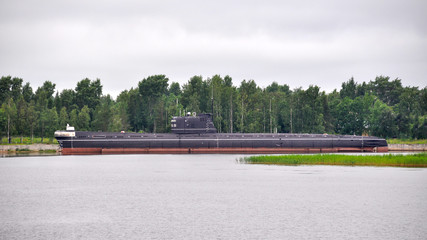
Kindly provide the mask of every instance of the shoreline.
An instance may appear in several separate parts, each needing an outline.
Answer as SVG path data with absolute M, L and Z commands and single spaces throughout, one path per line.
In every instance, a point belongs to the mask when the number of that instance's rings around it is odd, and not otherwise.
M 61 152 L 59 144 L 42 144 L 38 143 L 36 144 L 28 144 L 6 145 L 0 145 L 0 153 L 17 152 L 41 152 L 52 151 Z M 427 151 L 427 144 L 389 144 L 388 147 L 389 152 L 423 152 Z
M 20 144 L 18 145 L 0 145 L 0 153 L 5 153 L 26 152 L 51 152 L 55 151 L 56 152 L 60 152 L 61 150 L 59 144 Z

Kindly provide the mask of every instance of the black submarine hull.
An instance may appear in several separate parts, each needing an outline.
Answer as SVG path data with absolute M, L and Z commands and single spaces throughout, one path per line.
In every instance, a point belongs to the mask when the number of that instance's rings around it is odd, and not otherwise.
M 254 154 L 295 153 L 312 153 L 351 152 L 388 152 L 388 147 L 386 140 L 380 138 L 368 136 L 337 135 L 317 134 L 290 134 L 280 133 L 276 134 L 238 133 L 213 133 L 191 134 L 160 134 L 126 133 L 89 132 L 77 131 L 56 131 L 55 136 L 61 147 L 63 154 L 115 154 L 136 153 L 173 154 L 180 153 L 184 154 L 193 153 L 231 153 Z

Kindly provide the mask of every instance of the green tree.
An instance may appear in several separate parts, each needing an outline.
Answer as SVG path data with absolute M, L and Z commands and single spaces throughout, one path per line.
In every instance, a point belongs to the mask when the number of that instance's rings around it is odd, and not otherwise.
M 78 119 L 77 126 L 80 132 L 81 131 L 86 131 L 90 130 L 90 110 L 88 106 L 86 104 L 81 110 L 78 115 Z
M 238 130 L 241 132 L 263 132 L 263 108 L 261 99 L 262 95 L 262 91 L 256 84 L 254 80 L 248 80 L 250 81 L 243 80 L 238 90 L 239 92 L 240 98 L 239 100 L 241 104 L 238 109 L 240 118 L 239 121 L 240 126 Z
M 347 97 L 351 99 L 354 99 L 357 95 L 357 83 L 355 82 L 353 77 L 349 79 L 349 81 L 342 83 L 342 86 L 340 91 L 340 95 L 343 100 L 346 96 Z
M 69 124 L 69 118 L 66 107 L 65 106 L 61 108 L 58 122 L 59 128 L 60 129 L 66 130 L 64 129 L 66 129 L 66 125 Z
M 16 105 L 17 111 L 17 116 L 15 121 L 16 126 L 17 134 L 21 136 L 21 144 L 22 142 L 22 138 L 24 134 L 28 134 L 30 132 L 26 130 L 30 129 L 29 128 L 28 124 L 27 126 L 26 116 L 27 108 L 27 104 L 22 95 L 20 95 L 19 99 Z
M 427 137 L 427 115 L 423 115 L 425 116 L 419 116 L 417 120 L 414 125 L 413 130 L 413 138 L 416 139 L 426 139 Z
M 420 103 L 421 101 L 419 91 L 417 87 L 407 87 L 402 90 L 402 93 L 399 98 L 399 102 L 393 109 L 397 114 L 396 119 L 396 123 L 398 130 L 398 137 L 403 138 L 410 138 L 412 135 L 412 129 L 414 125 L 418 122 L 418 117 L 421 113 L 421 108 Z
M 15 78 L 17 77 L 13 78 L 12 77 L 11 93 L 11 97 L 16 101 L 14 102 L 18 102 L 18 101 L 22 94 L 22 84 L 23 80 L 20 78 Z
M 58 128 L 58 116 L 57 111 L 55 107 L 52 108 L 47 110 L 46 113 L 47 120 L 46 123 L 46 127 L 45 132 L 46 130 L 46 136 L 52 138 L 54 134 L 54 133 Z
M 84 107 L 86 104 L 90 110 L 94 110 L 99 103 L 102 95 L 102 87 L 100 79 L 99 79 L 92 81 L 90 79 L 86 78 L 77 83 L 77 85 L 75 89 L 75 101 L 77 105 L 80 109 Z M 66 100 L 69 106 L 69 100 L 73 94 L 73 93 L 68 90 L 65 92 L 63 91 L 64 94 L 67 94 L 67 100 Z
M 305 104 L 304 108 L 305 124 L 306 122 L 304 132 L 313 133 L 321 133 L 325 131 L 324 126 L 322 97 L 323 97 L 325 93 L 320 91 L 320 88 L 317 86 L 310 86 L 305 92 L 305 99 L 304 97 Z
M 131 88 L 129 91 L 123 91 L 118 97 L 122 103 L 124 101 L 126 102 L 127 110 L 128 117 L 130 126 L 133 131 L 137 132 L 144 129 L 147 124 L 146 114 L 145 114 L 147 110 L 147 103 L 143 101 L 142 97 L 139 93 L 139 91 L 140 90 Z
M 427 115 L 427 87 L 423 88 L 420 92 L 421 92 L 420 95 L 420 101 L 421 115 Z
M 77 130 L 79 130 L 78 128 L 79 124 L 78 126 L 79 121 L 78 116 L 79 114 L 77 109 L 73 109 L 73 111 L 72 109 L 69 115 L 69 117 L 70 123 L 69 121 L 70 126 L 73 126 L 77 128 Z
M 202 76 L 193 76 L 187 83 L 183 85 L 182 96 L 181 101 L 184 107 L 190 111 L 199 112 L 200 112 L 200 98 L 202 87 L 203 81 Z
M 170 86 L 168 91 L 170 95 L 171 94 L 175 94 L 173 95 L 177 96 L 181 95 L 181 89 L 179 83 L 175 82 L 172 82 Z
M 55 91 L 55 87 L 56 85 L 49 81 L 45 81 L 42 86 L 37 89 L 34 98 L 35 96 L 36 103 L 40 111 L 43 109 L 48 108 L 52 108 L 54 104 L 53 105 L 54 101 L 53 95 Z
M 7 135 L 7 115 L 3 106 L 5 104 L 1 104 L 3 105 L 0 108 L 0 141 L 3 137 L 3 136 Z
M 34 134 L 34 130 L 36 126 L 38 118 L 37 120 L 37 118 L 39 114 L 36 110 L 36 106 L 34 101 L 32 99 L 29 104 L 27 109 L 26 116 L 27 126 L 29 126 L 30 133 L 32 142 L 33 142 Z
M 43 142 L 44 139 L 46 135 L 46 127 L 49 122 L 49 116 L 48 111 L 49 110 L 45 109 L 39 113 L 39 124 L 41 140 Z
M 24 99 L 28 104 L 34 97 L 34 95 L 33 90 L 29 83 L 28 82 L 23 86 L 22 90 L 22 94 L 24 98 Z
M 78 107 L 76 103 L 75 95 L 76 95 L 75 91 L 71 89 L 63 89 L 59 96 L 60 107 L 66 107 L 67 111 L 67 113 L 71 112 L 71 110 L 76 109 L 78 109 Z
M 211 88 L 209 88 L 208 83 L 203 80 L 202 76 L 193 76 L 187 83 L 183 85 L 182 90 L 181 98 L 181 102 L 185 110 L 189 112 L 206 112 L 210 113 L 212 111 L 211 106 Z
M 397 78 L 395 80 L 391 81 L 390 82 L 390 77 L 381 76 L 377 76 L 375 80 L 370 82 L 369 87 L 374 94 L 374 95 L 378 96 L 381 101 L 385 103 L 389 106 L 393 106 L 399 102 L 399 97 L 403 89 L 401 82 L 401 80 Z
M 149 128 L 152 132 L 156 132 L 158 123 L 157 119 L 163 115 L 158 113 L 160 112 L 154 110 L 161 110 L 165 107 L 161 104 L 159 104 L 162 96 L 167 93 L 169 79 L 164 75 L 153 75 L 155 76 L 150 76 L 146 78 L 139 82 L 138 86 L 139 88 L 139 92 L 142 97 L 143 101 L 147 102 L 147 114 L 146 114 L 149 124 Z
M 377 100 L 374 105 L 371 115 L 370 126 L 371 134 L 376 136 L 381 137 L 389 138 L 396 137 L 397 129 L 395 122 L 395 115 L 391 107 L 379 100 Z
M 109 130 L 112 123 L 113 117 L 112 107 L 114 103 L 109 94 L 106 96 L 101 98 L 101 102 L 100 103 L 95 110 L 94 117 L 93 122 L 92 120 L 93 128 L 96 130 L 100 130 L 105 132 Z
M 10 76 L 4 76 L 0 78 L 0 103 L 4 103 L 7 99 L 11 97 L 12 78 L 11 76 Z
M 131 128 L 130 127 L 128 120 L 127 110 L 128 106 L 126 101 L 122 101 L 118 98 L 115 104 L 113 105 L 112 110 L 112 115 L 111 131 L 117 132 L 122 131 L 127 131 Z
M 10 137 L 14 134 L 15 130 L 16 122 L 17 111 L 16 106 L 12 98 L 10 98 L 6 101 L 8 102 L 3 103 L 2 108 L 3 108 L 7 118 L 6 131 L 7 133 L 7 137 L 10 141 Z

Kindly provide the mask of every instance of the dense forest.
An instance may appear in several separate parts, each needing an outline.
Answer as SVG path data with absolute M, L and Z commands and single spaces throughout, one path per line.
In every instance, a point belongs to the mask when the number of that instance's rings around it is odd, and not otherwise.
M 373 81 L 358 83 L 352 78 L 342 84 L 340 89 L 327 94 L 317 86 L 311 86 L 306 89 L 299 88 L 291 90 L 287 84 L 281 85 L 275 82 L 265 88 L 259 87 L 254 80 L 243 80 L 238 87 L 232 85 L 232 77 L 216 75 L 205 79 L 200 76 L 193 76 L 183 85 L 170 81 L 165 75 L 155 75 L 142 79 L 135 88 L 122 91 L 116 100 L 109 95 L 103 95 L 101 81 L 86 79 L 79 81 L 74 89 L 65 89 L 60 92 L 55 91 L 56 84 L 48 81 L 34 91 L 29 83 L 23 84 L 23 79 L 4 75 L 0 80 L 0 137 L 23 136 L 53 137 L 54 130 L 65 129 L 67 123 L 82 131 L 100 131 L 169 132 L 171 116 L 183 115 L 187 112 L 208 113 L 213 112 L 214 122 L 219 132 L 246 132 L 316 133 L 370 135 L 388 138 L 427 139 L 427 88 L 403 87 L 400 79 L 391 80 L 385 76 L 378 76 Z

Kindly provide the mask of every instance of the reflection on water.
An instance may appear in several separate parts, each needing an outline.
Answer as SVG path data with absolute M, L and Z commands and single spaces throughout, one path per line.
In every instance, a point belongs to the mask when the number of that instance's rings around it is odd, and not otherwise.
M 89 156 L 36 156 L 28 158 L 0 158 L 0 239 L 227 239 L 350 239 L 424 239 L 427 234 L 424 222 L 427 217 L 427 169 L 325 166 L 285 166 L 240 164 L 235 161 L 242 156 L 232 155 L 95 155 Z

